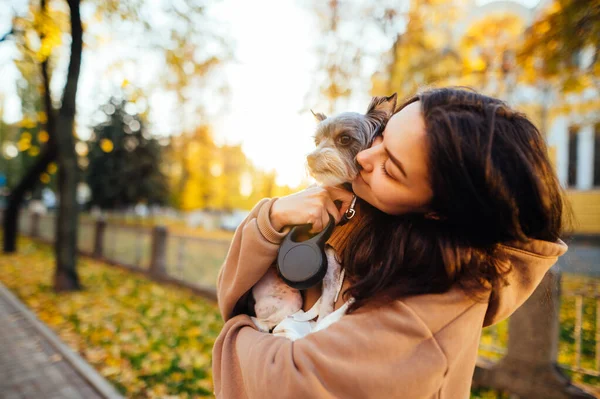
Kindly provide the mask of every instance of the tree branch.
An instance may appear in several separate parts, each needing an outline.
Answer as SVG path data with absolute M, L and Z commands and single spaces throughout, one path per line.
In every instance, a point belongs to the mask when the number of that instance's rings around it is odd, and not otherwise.
M 5 34 L 5 35 L 0 38 L 0 42 L 3 42 L 7 40 L 9 36 L 13 35 L 14 33 L 14 28 L 11 28 L 11 30 Z

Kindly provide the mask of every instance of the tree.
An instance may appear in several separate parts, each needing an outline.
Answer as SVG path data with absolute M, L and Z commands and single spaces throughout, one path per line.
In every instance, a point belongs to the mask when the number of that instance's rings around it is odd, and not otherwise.
M 159 3 L 149 0 L 94 0 L 93 4 L 95 20 L 112 27 L 110 37 L 92 40 L 98 42 L 109 40 L 131 43 L 134 48 L 141 49 L 147 54 L 155 54 L 160 65 L 153 86 L 144 88 L 147 95 L 151 91 L 169 92 L 174 94 L 177 102 L 174 107 L 179 114 L 176 123 L 181 124 L 177 127 L 182 133 L 194 130 L 207 102 L 213 109 L 220 101 L 222 105 L 227 103 L 228 86 L 222 71 L 222 66 L 232 58 L 228 32 L 214 22 L 207 11 L 216 0 L 187 0 Z M 129 56 L 120 59 L 109 69 L 120 71 L 125 64 L 136 64 L 138 69 L 147 67 L 137 51 L 131 51 Z M 211 96 L 207 99 L 203 94 L 208 87 L 211 93 L 220 92 L 220 96 Z M 160 19 L 156 18 L 156 11 L 160 11 Z
M 318 59 L 318 64 L 315 71 L 313 89 L 308 92 L 305 101 L 307 108 L 319 109 L 329 114 L 336 112 L 343 106 L 342 102 L 349 99 L 353 93 L 366 89 L 362 86 L 366 72 L 370 64 L 379 62 L 379 55 L 378 46 L 374 46 L 375 41 L 357 39 L 374 34 L 373 30 L 378 30 L 379 20 L 393 14 L 393 7 L 398 7 L 398 1 L 383 0 L 376 2 L 342 2 L 338 0 L 327 0 L 329 1 L 314 2 L 313 11 L 317 17 L 320 34 L 320 38 L 315 47 Z M 361 20 L 357 25 L 356 20 Z
M 8 200 L 3 223 L 4 235 L 3 249 L 5 253 L 16 252 L 17 223 L 21 204 L 26 193 L 32 190 L 39 181 L 40 176 L 57 157 L 56 132 L 56 119 L 51 103 L 49 86 L 50 78 L 50 55 L 52 51 L 60 42 L 60 36 L 56 21 L 56 15 L 51 14 L 46 0 L 42 0 L 39 8 L 31 8 L 32 17 L 30 21 L 24 18 L 13 18 L 13 29 L 2 40 L 14 37 L 20 50 L 24 57 L 24 62 L 33 65 L 39 65 L 41 76 L 41 84 L 40 91 L 45 115 L 44 120 L 46 131 L 48 136 L 44 147 L 34 163 L 27 171 L 22 178 L 11 191 Z M 38 35 L 40 44 L 34 50 L 29 41 L 30 35 Z M 26 65 L 21 64 L 21 72 L 25 71 Z
M 402 99 L 414 94 L 420 88 L 425 86 L 447 84 L 455 84 L 457 78 L 461 76 L 463 67 L 462 60 L 455 48 L 452 36 L 452 27 L 459 15 L 460 7 L 460 1 L 452 0 L 416 0 L 411 2 L 406 12 L 392 9 L 388 10 L 386 18 L 381 22 L 381 26 L 388 35 L 394 33 L 390 26 L 403 25 L 400 29 L 396 28 L 395 39 L 388 53 L 386 67 L 379 70 L 372 78 L 372 87 L 371 94 L 376 95 L 388 95 L 394 92 Z
M 181 209 L 186 210 L 200 209 L 209 207 L 215 195 L 215 191 L 213 177 L 211 170 L 218 159 L 216 155 L 217 147 L 213 139 L 209 126 L 204 125 L 198 127 L 190 137 L 184 137 L 184 141 L 186 145 L 181 156 L 184 161 L 185 180 L 181 183 L 183 187 L 181 199 Z
M 600 94 L 600 0 L 554 0 L 541 16 L 527 29 L 527 33 L 518 53 L 518 60 L 525 72 L 525 78 L 529 81 L 534 81 L 542 78 L 559 89 L 567 92 L 595 86 Z
M 521 39 L 525 29 L 524 21 L 520 17 L 510 14 L 491 14 L 471 24 L 461 39 L 459 45 L 458 50 L 462 57 L 462 63 L 461 84 L 476 88 L 490 95 L 508 97 L 514 88 L 515 80 L 515 59 L 516 45 Z
M 24 195 L 33 188 L 52 161 L 56 159 L 59 167 L 58 178 L 59 204 L 55 247 L 57 267 L 55 277 L 55 290 L 77 290 L 80 286 L 75 269 L 76 260 L 78 204 L 76 200 L 76 188 L 80 178 L 74 146 L 74 117 L 76 113 L 76 97 L 81 60 L 83 31 L 79 0 L 66 0 L 70 12 L 63 28 L 55 29 L 59 24 L 52 16 L 46 0 L 41 0 L 40 7 L 32 6 L 29 18 L 15 18 L 13 29 L 2 37 L 0 41 L 15 37 L 28 45 L 40 43 L 34 50 L 40 64 L 44 88 L 40 90 L 47 115 L 46 129 L 49 139 L 35 163 L 11 193 L 4 219 L 4 252 L 16 251 L 16 237 L 18 214 Z M 165 29 L 158 29 L 144 17 L 152 13 L 142 12 L 144 6 L 154 7 L 156 3 L 144 0 L 123 2 L 115 0 L 95 2 L 97 21 L 101 21 L 105 18 L 122 22 L 128 26 L 142 26 L 144 31 L 140 38 L 156 50 L 165 54 L 168 66 L 174 65 L 187 74 L 168 74 L 172 79 L 165 81 L 172 85 L 183 79 L 176 87 L 183 92 L 193 86 L 198 87 L 200 78 L 208 77 L 213 68 L 224 56 L 218 57 L 211 49 L 223 47 L 207 44 L 208 33 L 215 25 L 206 24 L 206 3 L 189 0 L 166 5 L 170 23 Z M 59 108 L 54 110 L 51 103 L 49 85 L 51 69 L 49 61 L 62 36 L 62 31 L 71 30 L 71 39 L 66 81 Z M 186 51 L 181 52 L 176 48 L 182 41 L 186 43 Z M 29 39 L 36 34 L 40 38 L 30 43 Z M 219 81 L 207 78 L 205 82 Z M 172 51 L 175 57 L 166 56 Z
M 143 121 L 139 116 L 131 111 L 127 112 L 127 101 L 113 98 L 98 110 L 106 117 L 107 121 L 93 127 L 93 135 L 89 142 L 88 164 L 86 172 L 86 181 L 92 192 L 90 205 L 96 205 L 103 209 L 117 209 L 137 204 L 141 202 L 151 204 L 163 205 L 167 202 L 168 192 L 166 177 L 160 169 L 162 148 L 156 139 L 149 136 Z
M 524 39 L 517 48 L 517 62 L 521 71 L 520 77 L 522 81 L 537 88 L 542 97 L 539 114 L 541 132 L 546 132 L 550 105 L 559 93 L 580 92 L 587 88 L 595 87 L 600 94 L 600 0 L 554 0 L 535 21 L 527 28 Z
M 58 193 L 59 201 L 56 228 L 55 252 L 57 261 L 53 288 L 57 291 L 66 291 L 77 290 L 81 288 L 76 270 L 77 256 L 77 232 L 79 208 L 76 195 L 80 174 L 75 151 L 74 128 L 74 120 L 76 112 L 76 96 L 80 71 L 83 40 L 82 42 L 83 30 L 80 13 L 80 0 L 67 0 L 70 12 L 71 43 L 69 64 L 67 72 L 66 82 L 62 96 L 61 106 L 58 111 L 56 123 L 56 131 L 50 135 L 56 137 L 56 144 L 58 163 Z

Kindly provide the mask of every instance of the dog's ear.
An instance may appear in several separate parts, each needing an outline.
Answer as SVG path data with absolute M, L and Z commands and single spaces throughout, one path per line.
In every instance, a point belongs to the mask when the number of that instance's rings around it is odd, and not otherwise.
M 367 111 L 367 115 L 372 114 L 384 113 L 386 119 L 390 118 L 395 110 L 396 106 L 397 94 L 395 93 L 388 97 L 383 96 L 381 97 L 373 97 Z
M 311 112 L 317 121 L 320 122 L 326 119 L 327 117 L 322 113 L 315 113 L 315 112 L 311 110 Z

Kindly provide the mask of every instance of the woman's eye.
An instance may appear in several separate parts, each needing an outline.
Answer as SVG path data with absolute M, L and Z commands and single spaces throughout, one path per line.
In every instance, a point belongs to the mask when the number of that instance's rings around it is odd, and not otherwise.
M 344 145 L 348 145 L 351 141 L 352 140 L 350 136 L 346 135 L 341 135 L 338 139 L 339 144 Z
M 391 176 L 388 172 L 385 166 L 385 162 L 384 161 L 381 165 L 381 169 L 384 174 L 385 175 L 389 177 L 391 177 Z

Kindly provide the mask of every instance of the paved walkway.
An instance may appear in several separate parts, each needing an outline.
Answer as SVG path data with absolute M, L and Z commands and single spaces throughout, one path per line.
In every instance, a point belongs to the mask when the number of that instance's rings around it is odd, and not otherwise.
M 32 314 L 5 286 L 0 283 L 0 398 L 7 399 L 33 398 L 56 399 L 82 398 L 89 399 L 122 397 L 113 387 L 76 353 L 71 350 L 51 331 Z

